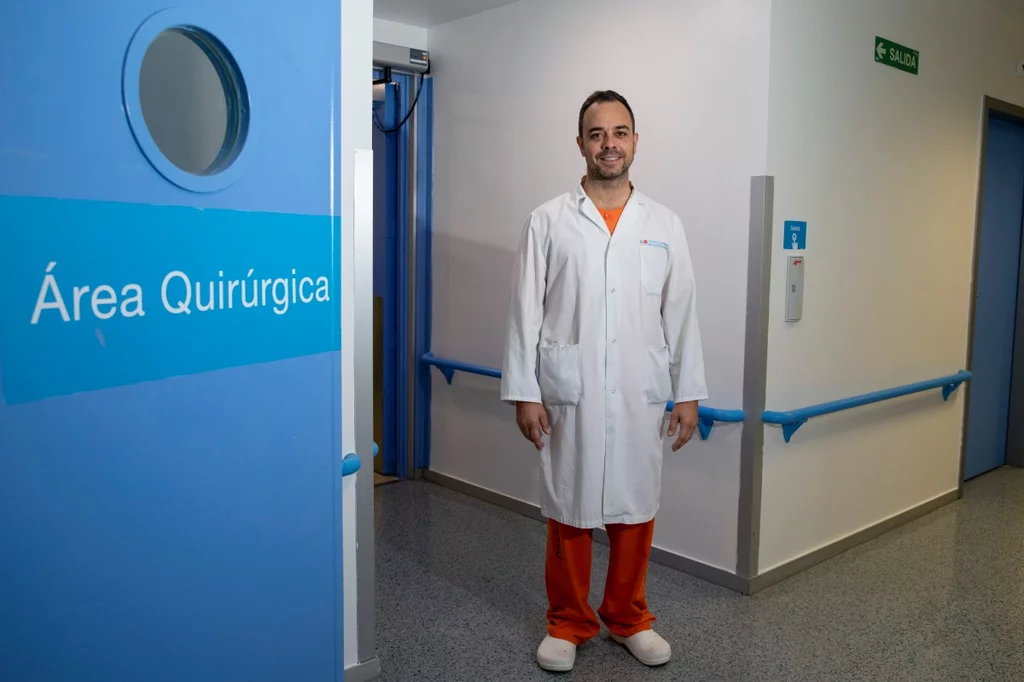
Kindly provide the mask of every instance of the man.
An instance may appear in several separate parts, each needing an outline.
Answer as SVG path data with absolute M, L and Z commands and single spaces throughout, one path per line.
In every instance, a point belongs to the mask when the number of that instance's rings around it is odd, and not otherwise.
M 600 623 L 589 603 L 592 529 L 604 526 L 610 538 L 611 559 L 599 616 L 616 640 L 647 666 L 663 665 L 671 658 L 671 646 L 650 628 L 655 619 L 646 605 L 645 582 L 660 492 L 666 404 L 675 402 L 666 428 L 676 452 L 691 439 L 698 421 L 697 401 L 707 398 L 696 309 L 694 275 L 683 227 L 676 214 L 635 190 L 628 176 L 638 142 L 633 111 L 620 94 L 607 90 L 590 95 L 580 110 L 577 142 L 588 172 L 575 189 L 533 211 L 523 232 L 514 269 L 501 392 L 502 400 L 516 405 L 518 427 L 540 452 L 542 475 L 542 512 L 549 520 L 545 573 L 548 601 L 548 634 L 536 653 L 542 669 L 567 672 L 574 666 L 577 647 L 600 633 Z

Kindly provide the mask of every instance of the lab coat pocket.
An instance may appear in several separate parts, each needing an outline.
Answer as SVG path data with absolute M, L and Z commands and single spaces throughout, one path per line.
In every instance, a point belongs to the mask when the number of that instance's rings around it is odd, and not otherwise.
M 670 365 L 670 355 L 668 346 L 656 347 L 648 346 L 646 364 L 646 396 L 649 403 L 667 403 L 672 396 Z
M 667 271 L 668 254 L 666 250 L 658 246 L 645 245 L 640 247 L 640 273 L 642 286 L 646 293 L 650 295 L 661 296 Z
M 539 348 L 539 384 L 543 401 L 546 405 L 569 406 L 576 406 L 581 398 L 582 390 L 581 364 L 579 345 L 544 345 Z

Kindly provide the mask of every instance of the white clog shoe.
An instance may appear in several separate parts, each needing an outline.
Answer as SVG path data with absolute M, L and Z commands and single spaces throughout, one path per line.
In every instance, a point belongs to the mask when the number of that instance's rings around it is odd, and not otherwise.
M 663 665 L 669 662 L 671 658 L 671 648 L 668 642 L 652 630 L 648 630 L 637 633 L 627 639 L 613 634 L 612 639 L 626 647 L 635 658 L 645 665 L 652 667 Z
M 574 668 L 577 647 L 572 642 L 555 638 L 547 635 L 539 647 L 537 653 L 537 661 L 541 668 L 550 672 L 569 672 Z

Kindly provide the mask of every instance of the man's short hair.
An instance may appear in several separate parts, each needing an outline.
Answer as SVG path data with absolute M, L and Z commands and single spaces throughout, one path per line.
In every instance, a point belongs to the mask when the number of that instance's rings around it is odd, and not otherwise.
M 632 109 L 626 99 L 620 94 L 613 90 L 605 90 L 601 91 L 596 91 L 587 98 L 580 109 L 578 121 L 578 132 L 580 137 L 583 138 L 583 121 L 585 112 L 593 105 L 599 103 L 606 103 L 617 102 L 622 104 L 627 110 L 630 116 L 632 126 L 635 133 L 635 118 Z

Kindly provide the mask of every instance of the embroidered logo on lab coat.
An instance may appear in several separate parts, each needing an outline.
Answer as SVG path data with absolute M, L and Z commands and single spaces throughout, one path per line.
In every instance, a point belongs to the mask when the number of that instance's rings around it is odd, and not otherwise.
M 662 249 L 669 250 L 669 245 L 666 243 L 654 240 L 641 239 L 640 242 L 642 245 L 649 246 L 657 247 Z

